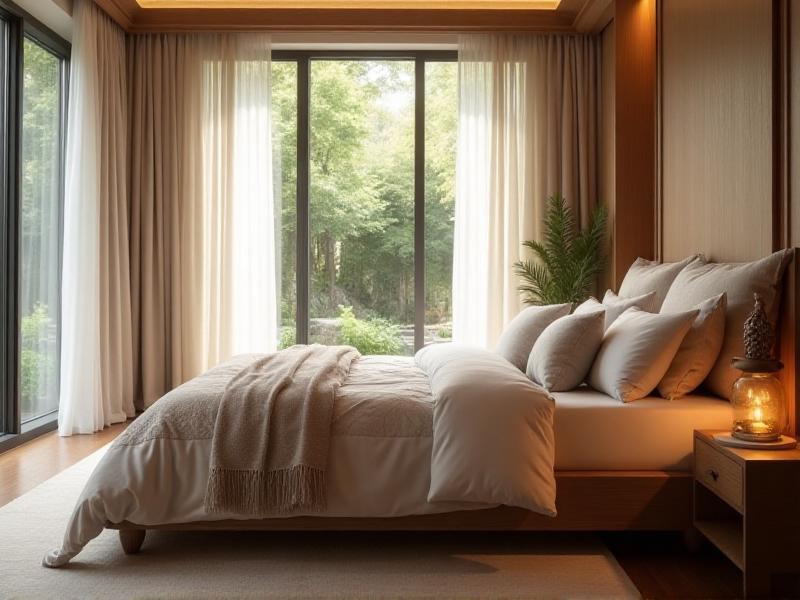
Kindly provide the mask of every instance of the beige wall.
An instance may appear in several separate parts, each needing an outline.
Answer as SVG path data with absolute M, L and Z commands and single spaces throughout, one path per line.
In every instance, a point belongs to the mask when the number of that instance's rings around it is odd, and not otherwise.
M 608 248 L 609 255 L 608 266 L 600 281 L 601 289 L 616 288 L 614 268 L 615 262 L 614 244 L 610 242 L 615 234 L 614 229 L 615 222 L 614 213 L 616 186 L 615 151 L 615 83 L 615 24 L 613 20 L 601 33 L 601 43 L 602 60 L 601 69 L 601 114 L 599 148 L 599 201 L 605 204 L 608 208 L 608 237 L 609 241 Z
M 772 24 L 771 3 L 764 0 L 662 0 L 662 130 L 663 142 L 662 253 L 664 260 L 669 261 L 700 251 L 717 260 L 746 260 L 760 257 L 772 251 Z

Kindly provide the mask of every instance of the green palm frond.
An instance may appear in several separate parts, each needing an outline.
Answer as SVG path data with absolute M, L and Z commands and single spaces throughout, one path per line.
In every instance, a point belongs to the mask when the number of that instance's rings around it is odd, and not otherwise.
M 524 303 L 538 305 L 564 303 L 577 304 L 587 298 L 597 277 L 605 267 L 606 259 L 603 250 L 607 221 L 607 209 L 603 206 L 598 206 L 591 216 L 590 223 L 586 229 L 579 232 L 572 212 L 562 195 L 555 195 L 549 199 L 544 222 L 544 234 L 542 242 L 534 240 L 527 241 L 522 244 L 534 252 L 534 259 L 515 262 L 514 269 L 522 281 L 519 287 Z

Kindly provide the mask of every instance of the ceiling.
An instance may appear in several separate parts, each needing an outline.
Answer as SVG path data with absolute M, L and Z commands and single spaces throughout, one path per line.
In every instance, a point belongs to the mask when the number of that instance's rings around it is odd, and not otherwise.
M 439 9 L 454 10 L 477 9 L 522 10 L 553 10 L 558 8 L 562 0 L 358 0 L 136 0 L 139 6 L 146 9 L 163 9 L 167 8 L 190 9 L 194 8 L 203 9 L 219 8 L 234 9 L 249 8 L 272 9 L 366 9 L 370 10 L 381 9 Z
M 596 32 L 608 22 L 614 4 L 611 0 L 293 0 L 94 0 L 125 29 L 132 32 L 197 31 L 249 31 L 256 30 L 282 32 L 348 31 L 353 32 L 527 32 Z

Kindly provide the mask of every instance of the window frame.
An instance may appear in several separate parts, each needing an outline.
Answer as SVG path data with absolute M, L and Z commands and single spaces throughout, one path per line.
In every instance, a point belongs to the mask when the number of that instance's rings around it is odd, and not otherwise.
M 311 62 L 328 60 L 367 61 L 386 61 L 391 60 L 415 62 L 414 171 L 414 352 L 424 346 L 425 308 L 425 164 L 425 86 L 426 64 L 438 62 L 457 62 L 459 52 L 451 50 L 272 50 L 272 60 L 276 62 L 294 62 L 297 66 L 297 110 L 296 263 L 296 342 L 303 345 L 309 343 L 310 262 L 310 138 Z
M 43 47 L 60 59 L 59 125 L 60 129 L 59 166 L 60 199 L 59 222 L 59 248 L 63 248 L 63 227 L 67 117 L 67 106 L 71 49 L 71 44 L 25 11 L 7 0 L 0 0 L 0 17 L 8 26 L 7 53 L 0 62 L 0 86 L 8 102 L 0 101 L 0 180 L 5 180 L 5 185 L 0 187 L 0 232 L 6 242 L 0 246 L 0 314 L 0 453 L 57 427 L 57 410 L 22 424 L 19 390 L 19 236 L 21 195 L 21 160 L 24 59 L 23 45 L 26 38 Z M 59 288 L 59 323 L 61 319 L 60 292 L 62 251 L 60 249 L 58 270 Z M 60 349 L 60 326 L 58 344 Z

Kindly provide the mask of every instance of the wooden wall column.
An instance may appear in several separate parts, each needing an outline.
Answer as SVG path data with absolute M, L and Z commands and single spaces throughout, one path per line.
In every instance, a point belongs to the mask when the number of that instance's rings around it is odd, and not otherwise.
M 637 257 L 652 259 L 656 256 L 655 234 L 656 230 L 656 100 L 657 62 L 656 39 L 656 0 L 616 0 L 615 5 L 613 30 L 614 42 L 614 117 L 615 121 L 614 162 L 615 193 L 614 197 L 610 284 L 617 289 L 628 268 Z

